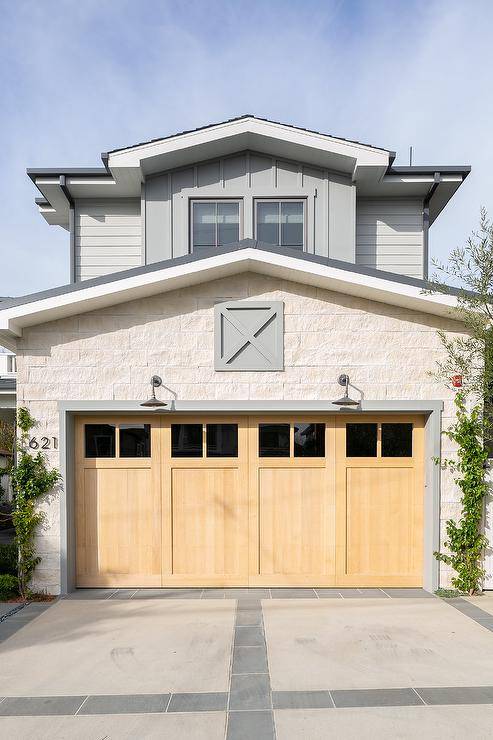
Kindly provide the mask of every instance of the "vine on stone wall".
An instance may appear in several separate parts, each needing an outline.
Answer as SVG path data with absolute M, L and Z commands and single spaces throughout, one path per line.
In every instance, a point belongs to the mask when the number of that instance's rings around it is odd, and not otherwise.
M 60 482 L 61 477 L 58 469 L 47 469 L 45 457 L 41 451 L 34 455 L 30 454 L 28 444 L 29 433 L 36 425 L 36 421 L 26 408 L 19 408 L 17 414 L 18 437 L 16 458 L 10 467 L 9 471 L 13 495 L 13 506 L 12 519 L 16 533 L 15 540 L 18 550 L 18 571 L 19 593 L 26 600 L 30 595 L 30 584 L 36 567 L 42 559 L 36 552 L 35 537 L 37 529 L 43 521 L 44 515 L 38 508 L 39 500 Z
M 462 593 L 473 594 L 481 590 L 485 572 L 481 564 L 487 540 L 482 531 L 482 524 L 484 501 L 488 486 L 485 477 L 485 467 L 488 457 L 488 451 L 483 443 L 484 429 L 483 408 L 477 405 L 470 412 L 466 407 L 464 393 L 458 392 L 455 398 L 456 414 L 455 422 L 445 433 L 458 447 L 455 459 L 442 460 L 442 467 L 451 470 L 455 475 L 455 481 L 461 492 L 461 519 L 457 522 L 451 519 L 446 522 L 447 539 L 445 545 L 449 552 L 435 552 L 437 559 L 451 566 L 456 571 L 451 580 L 453 587 Z

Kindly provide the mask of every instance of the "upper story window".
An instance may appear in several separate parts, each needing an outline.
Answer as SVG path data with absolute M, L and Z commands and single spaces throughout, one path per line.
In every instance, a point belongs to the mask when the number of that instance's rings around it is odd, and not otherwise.
M 213 201 L 193 201 L 191 206 L 192 212 L 192 219 L 191 240 L 193 249 L 203 247 L 217 247 L 237 242 L 240 237 L 240 202 L 229 200 L 215 200 Z
M 304 224 L 304 200 L 256 200 L 256 238 L 260 241 L 278 246 L 297 248 L 303 248 L 305 231 Z

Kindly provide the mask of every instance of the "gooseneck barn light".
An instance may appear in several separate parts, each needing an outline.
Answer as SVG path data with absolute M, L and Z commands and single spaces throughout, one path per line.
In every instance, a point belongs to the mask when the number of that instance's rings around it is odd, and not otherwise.
M 169 404 L 160 400 L 156 398 L 155 391 L 156 388 L 162 386 L 162 378 L 154 374 L 151 378 L 150 382 L 152 390 L 152 394 L 150 398 L 140 404 L 142 407 L 151 408 L 158 408 L 167 407 Z
M 334 404 L 343 407 L 358 406 L 360 402 L 349 397 L 348 389 L 350 381 L 348 374 L 341 374 L 338 379 L 338 383 L 345 388 L 344 396 L 339 399 L 332 402 Z

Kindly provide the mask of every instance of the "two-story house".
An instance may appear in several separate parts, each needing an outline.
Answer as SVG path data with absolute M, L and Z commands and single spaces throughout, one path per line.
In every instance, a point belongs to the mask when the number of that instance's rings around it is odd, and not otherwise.
M 429 375 L 442 351 L 436 330 L 460 334 L 464 329 L 449 316 L 455 297 L 425 295 L 429 230 L 469 172 L 469 167 L 396 167 L 390 150 L 249 116 L 103 153 L 103 167 L 27 170 L 42 196 L 35 201 L 46 222 L 66 228 L 70 236 L 71 282 L 59 288 L 6 301 L 0 305 L 0 342 L 17 352 L 17 403 L 28 406 L 39 422 L 34 441 L 63 472 L 64 488 L 46 505 L 47 525 L 38 537 L 42 559 L 36 584 L 53 592 L 97 586 L 423 586 L 431 590 L 448 581 L 432 554 L 440 545 L 440 522 L 457 511 L 455 487 L 432 460 L 441 450 L 441 432 L 452 412 L 452 395 Z

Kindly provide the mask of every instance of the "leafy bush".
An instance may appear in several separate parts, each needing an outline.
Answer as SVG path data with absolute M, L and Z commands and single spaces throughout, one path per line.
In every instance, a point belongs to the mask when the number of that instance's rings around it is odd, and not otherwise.
M 0 577 L 0 601 L 5 600 L 13 596 L 17 595 L 18 591 L 18 582 L 17 577 L 10 574 L 2 574 Z
M 4 574 L 8 574 L 13 576 L 17 576 L 17 567 L 18 551 L 15 543 L 8 544 L 0 544 L 0 573 Z

